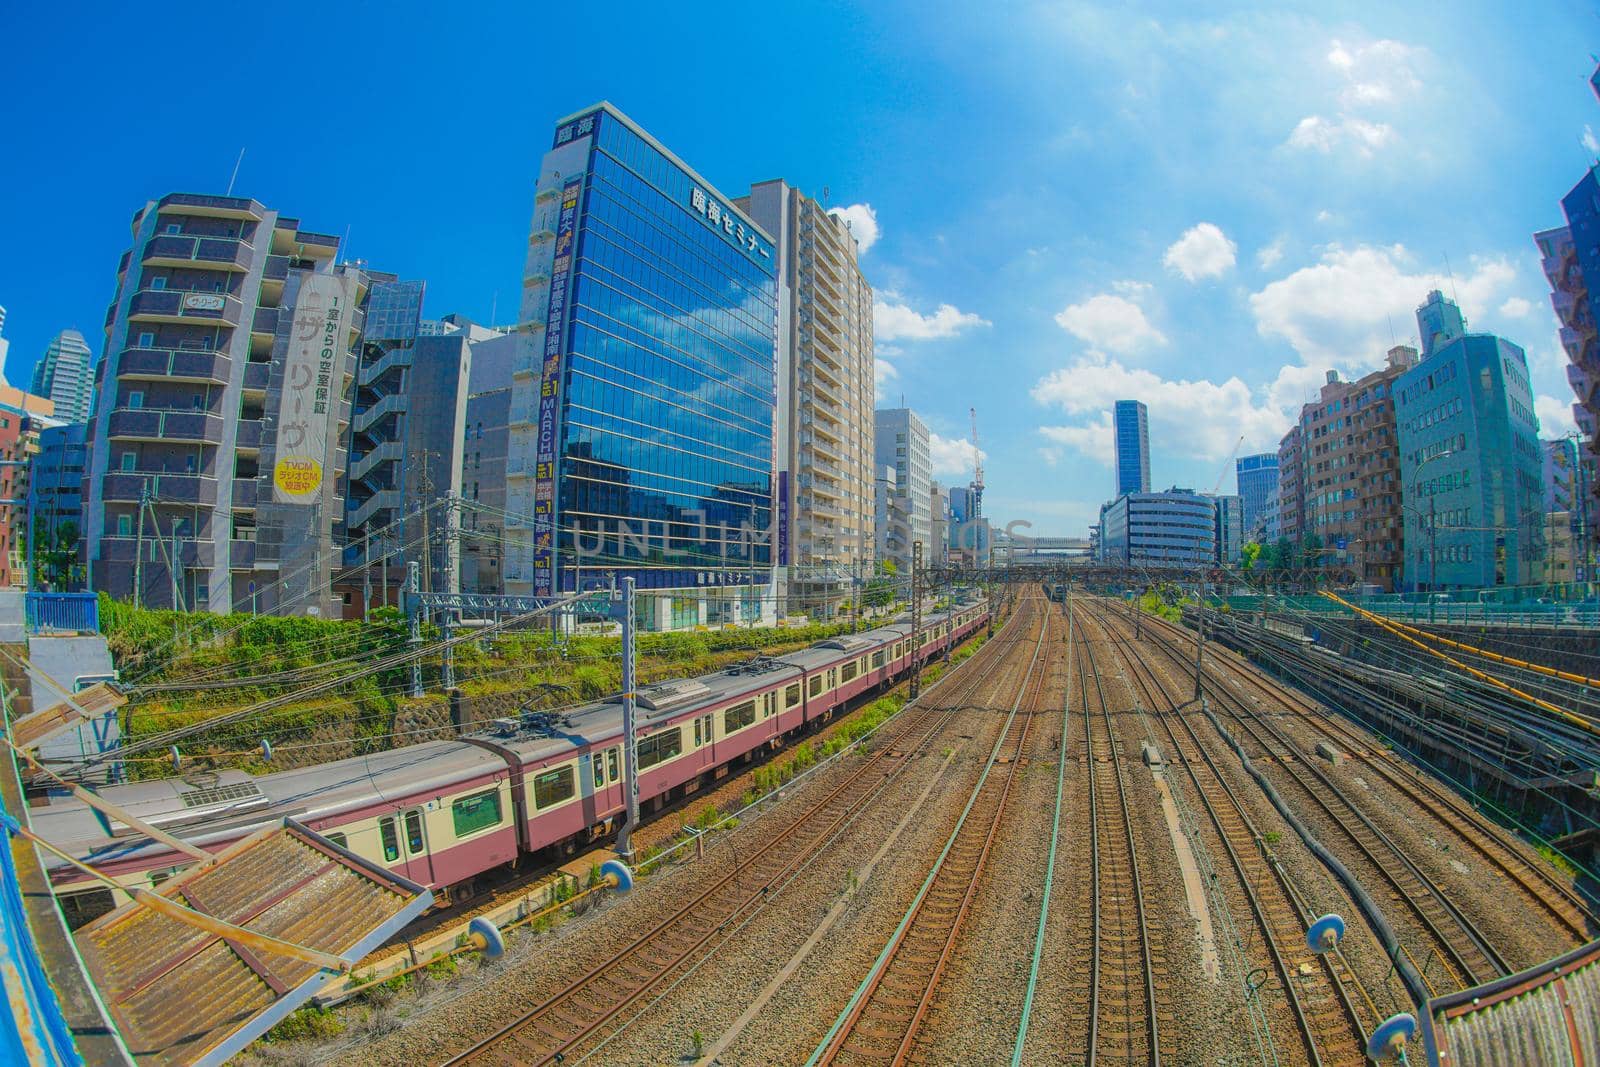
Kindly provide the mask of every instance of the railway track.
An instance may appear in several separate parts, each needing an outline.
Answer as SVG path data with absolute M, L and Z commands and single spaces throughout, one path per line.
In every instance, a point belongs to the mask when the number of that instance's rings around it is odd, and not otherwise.
M 951 835 L 912 904 L 856 992 L 807 1064 L 903 1064 L 910 1058 L 980 888 L 987 861 L 997 837 L 1037 710 L 1023 705 L 1036 703 L 1048 672 L 1040 669 L 1040 651 L 1048 645 L 1054 617 L 1047 609 L 1043 627 L 1003 729 Z
M 924 753 L 950 720 L 948 711 L 969 705 L 978 690 L 1013 687 L 1020 650 L 1037 643 L 1031 631 L 1044 625 L 1031 606 L 1018 614 L 950 680 L 959 681 L 952 696 L 932 688 L 922 702 L 898 715 L 894 734 L 877 742 L 858 766 L 784 828 L 745 856 L 731 870 L 667 915 L 517 1018 L 445 1062 L 449 1065 L 503 1064 L 508 1067 L 566 1061 L 610 1029 L 621 1012 L 709 951 L 720 933 L 733 928 L 809 864 L 919 756 Z
M 1510 966 L 1458 906 L 1347 796 L 1341 787 L 1270 718 L 1259 714 L 1227 686 L 1216 683 L 1217 670 L 1227 674 L 1247 673 L 1247 669 L 1225 657 L 1216 657 L 1210 665 L 1206 692 L 1232 721 L 1281 772 L 1280 781 L 1288 783 L 1300 802 L 1294 806 L 1302 812 L 1320 811 L 1325 822 L 1349 845 L 1345 857 L 1357 856 L 1374 877 L 1362 879 L 1368 886 L 1387 885 L 1390 895 L 1433 943 L 1433 951 L 1412 962 L 1437 993 L 1475 985 L 1512 972 Z M 1186 656 L 1179 654 L 1173 634 L 1164 627 L 1148 627 L 1149 643 L 1159 650 L 1180 674 L 1193 669 Z
M 1309 727 L 1354 756 L 1424 813 L 1432 825 L 1469 849 L 1512 882 L 1518 893 L 1542 912 L 1553 926 L 1572 938 L 1574 945 L 1589 941 L 1600 928 L 1600 916 L 1596 916 L 1582 896 L 1561 881 L 1544 865 L 1533 862 L 1501 839 L 1502 830 L 1454 792 L 1434 782 L 1381 747 L 1372 747 L 1371 740 L 1341 718 L 1330 716 L 1300 693 L 1247 671 L 1230 673 L 1227 681 L 1242 681 L 1264 700 L 1283 703 L 1300 714 Z
M 1359 985 L 1341 956 L 1311 953 L 1303 935 L 1315 917 L 1270 850 L 1265 834 L 1258 828 L 1173 695 L 1171 680 L 1163 681 L 1145 661 L 1118 621 L 1101 607 L 1084 606 L 1080 616 L 1092 621 L 1127 668 L 1127 674 L 1164 732 L 1167 750 L 1176 758 L 1172 766 L 1182 766 L 1200 800 L 1251 915 L 1279 994 L 1295 1026 L 1294 1044 L 1307 1063 L 1318 1066 L 1363 1064 L 1362 1046 L 1365 1030 L 1351 991 Z M 1310 974 L 1320 975 L 1320 983 L 1306 980 Z M 1085 655 L 1093 654 L 1086 639 Z
M 1090 1067 L 1099 1062 L 1161 1064 L 1156 955 L 1153 951 L 1133 825 L 1122 769 L 1121 743 L 1116 739 L 1099 671 L 1086 634 L 1079 634 L 1083 655 L 1077 658 L 1084 730 L 1084 753 L 1087 763 L 1090 864 L 1087 916 L 1081 915 L 1078 928 L 1091 930 L 1092 944 L 1088 994 L 1079 1024 L 1084 1034 L 1083 1062 Z

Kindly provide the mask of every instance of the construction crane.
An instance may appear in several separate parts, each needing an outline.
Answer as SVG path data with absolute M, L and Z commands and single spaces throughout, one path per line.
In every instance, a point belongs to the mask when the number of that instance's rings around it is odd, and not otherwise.
M 1241 433 L 1229 455 L 1225 460 L 1211 495 L 1216 497 L 1220 492 L 1220 488 L 1229 468 L 1234 462 L 1246 436 Z
M 972 484 L 973 498 L 973 514 L 977 516 L 982 514 L 981 504 L 984 485 L 981 452 L 979 448 L 979 440 L 977 420 L 975 407 L 970 407 L 969 412 L 971 423 L 971 432 L 974 460 L 974 479 Z

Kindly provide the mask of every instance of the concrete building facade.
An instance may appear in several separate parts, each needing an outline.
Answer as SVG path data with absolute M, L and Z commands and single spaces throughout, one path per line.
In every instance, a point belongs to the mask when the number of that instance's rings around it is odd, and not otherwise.
M 1279 483 L 1278 496 L 1278 538 L 1280 542 L 1286 541 L 1298 551 L 1305 536 L 1305 511 L 1303 431 L 1297 422 L 1281 440 L 1277 454 Z
M 471 354 L 462 481 L 466 505 L 462 522 L 461 589 L 467 592 L 503 594 L 508 516 L 506 509 L 506 470 L 514 363 L 521 340 L 513 331 L 466 325 Z
M 780 594 L 788 612 L 832 619 L 850 606 L 854 583 L 866 575 L 875 551 L 874 502 L 868 491 L 874 463 L 874 409 L 873 293 L 858 265 L 858 244 L 843 219 L 779 179 L 756 184 L 733 204 L 775 237 L 778 293 L 778 337 L 775 556 Z
M 561 120 L 540 166 L 524 280 L 519 355 L 514 365 L 507 466 L 508 545 L 504 575 L 508 592 L 550 597 L 615 578 L 632 577 L 643 591 L 641 621 L 652 629 L 767 621 L 776 617 L 772 575 L 778 293 L 774 238 L 669 150 L 611 105 L 602 103 Z
M 330 583 L 344 545 L 344 488 L 351 395 L 367 293 L 374 276 L 354 266 L 336 264 L 338 238 L 301 229 L 298 221 L 246 198 L 174 193 L 145 205 L 133 216 L 133 245 L 119 263 L 115 300 L 107 311 L 105 353 L 98 366 L 84 498 L 84 537 L 93 588 L 152 605 L 224 612 L 237 608 L 328 616 L 336 609 Z
M 91 349 L 81 333 L 70 328 L 58 333 L 49 344 L 43 357 L 35 366 L 31 392 L 35 395 L 51 399 L 55 409 L 55 418 L 64 423 L 87 423 L 92 405 L 93 374 Z
M 1243 497 L 1237 495 L 1219 495 L 1211 498 L 1214 504 L 1215 514 L 1214 540 L 1216 552 L 1215 561 L 1222 566 L 1235 566 L 1240 562 L 1243 544 L 1247 538 L 1245 533 Z
M 931 496 L 932 478 L 931 456 L 928 431 L 919 417 L 910 408 L 879 409 L 875 413 L 875 466 L 894 470 L 896 494 L 899 508 L 906 516 L 908 541 L 902 545 L 897 538 L 878 535 L 878 557 L 892 559 L 903 568 L 909 566 L 913 542 L 922 541 L 926 560 L 932 536 Z
M 1416 363 L 1416 349 L 1398 345 L 1387 353 L 1385 366 L 1353 382 L 1343 382 L 1331 370 L 1316 402 L 1303 407 L 1299 422 L 1303 505 L 1303 537 L 1311 546 L 1311 565 L 1339 565 L 1354 570 L 1363 583 L 1394 591 L 1403 559 L 1402 495 L 1399 482 L 1400 460 L 1396 436 L 1393 391 L 1395 381 Z
M 1525 355 L 1519 347 L 1494 335 L 1465 333 L 1442 340 L 1437 332 L 1422 361 L 1394 380 L 1394 399 L 1405 507 L 1405 585 L 1412 589 L 1471 588 L 1539 583 L 1543 578 L 1545 520 L 1543 459 Z M 1433 292 L 1424 309 L 1446 303 L 1440 293 Z
M 1145 404 L 1135 400 L 1117 400 L 1114 405 L 1113 422 L 1115 453 L 1116 494 L 1120 496 L 1129 493 L 1149 493 L 1151 484 L 1148 430 L 1148 412 Z
M 1216 508 L 1213 498 L 1177 487 L 1161 492 L 1124 494 L 1102 507 L 1099 548 L 1100 558 L 1107 563 L 1152 568 L 1197 568 L 1212 565 L 1217 559 Z

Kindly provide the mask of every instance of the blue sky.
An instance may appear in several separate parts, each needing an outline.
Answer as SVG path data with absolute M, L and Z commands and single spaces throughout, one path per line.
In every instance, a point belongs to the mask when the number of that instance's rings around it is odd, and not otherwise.
M 941 479 L 965 481 L 967 406 L 978 406 L 991 517 L 1029 519 L 1041 533 L 1081 533 L 1111 489 L 1109 402 L 1130 395 L 1150 404 L 1154 482 L 1211 489 L 1241 433 L 1246 451 L 1270 448 L 1329 367 L 1359 373 L 1416 331 L 1411 313 L 1433 283 L 1457 294 L 1473 327 L 1502 333 L 1527 348 L 1547 433 L 1570 427 L 1565 364 L 1531 232 L 1560 222 L 1559 200 L 1594 160 L 1600 107 L 1587 87 L 1600 21 L 1590 3 L 1418 5 L 1222 4 L 1200 17 L 1191 4 L 432 5 L 388 4 L 167 5 L 157 20 L 132 5 L 9 5 L 0 18 L 0 221 L 11 245 L 0 263 L 9 380 L 22 385 L 54 332 L 76 326 L 96 349 L 133 211 L 168 190 L 221 191 L 244 147 L 236 190 L 301 218 L 307 228 L 349 235 L 349 252 L 379 268 L 428 281 L 427 313 L 513 320 L 537 166 L 556 118 L 603 97 L 615 102 L 730 196 L 776 176 L 850 211 L 871 243 L 861 261 L 879 296 L 880 407 L 907 402 L 931 425 Z

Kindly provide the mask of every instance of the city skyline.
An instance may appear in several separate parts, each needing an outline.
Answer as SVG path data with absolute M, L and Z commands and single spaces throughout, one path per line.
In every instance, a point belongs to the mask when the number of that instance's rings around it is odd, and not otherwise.
M 1544 437 L 1569 427 L 1571 393 L 1532 233 L 1561 223 L 1559 197 L 1587 161 L 1600 116 L 1588 87 L 1590 22 L 1577 4 L 1513 16 L 1486 11 L 1441 25 L 1420 7 L 1394 13 L 1370 4 L 1336 21 L 1264 9 L 1197 21 L 1160 5 L 1126 19 L 1097 8 L 916 19 L 904 10 L 783 9 L 753 27 L 729 17 L 717 50 L 757 57 L 775 78 L 818 69 L 860 72 L 825 84 L 804 110 L 771 108 L 731 64 L 660 84 L 663 54 L 703 46 L 702 21 L 641 11 L 622 60 L 599 68 L 557 55 L 526 83 L 496 67 L 529 20 L 510 9 L 432 28 L 428 39 L 340 11 L 325 15 L 352 70 L 396 49 L 416 54 L 418 76 L 379 106 L 365 82 L 340 82 L 362 122 L 314 125 L 300 121 L 328 92 L 318 83 L 243 98 L 252 126 L 201 130 L 115 179 L 20 165 L 0 177 L 0 202 L 58 214 L 64 223 L 41 258 L 0 268 L 12 382 L 26 382 L 52 335 L 76 327 L 102 355 L 101 321 L 132 210 L 171 189 L 222 192 L 243 149 L 234 194 L 297 205 L 308 226 L 338 233 L 356 258 L 428 283 L 428 317 L 459 311 L 482 321 L 512 322 L 534 176 L 551 121 L 594 99 L 611 98 L 732 195 L 777 175 L 846 212 L 862 245 L 861 267 L 875 290 L 880 408 L 907 404 L 927 419 L 935 478 L 957 486 L 971 477 L 965 407 L 976 406 L 984 426 L 988 514 L 1048 532 L 1077 533 L 1094 520 L 1110 474 L 1110 401 L 1131 396 L 1149 404 L 1154 482 L 1211 488 L 1241 432 L 1244 452 L 1269 450 L 1330 367 L 1357 378 L 1411 336 L 1409 315 L 1435 284 L 1458 297 L 1472 329 L 1498 332 L 1526 349 Z M 107 31 L 68 69 L 20 54 L 4 77 L 53 98 L 53 114 L 19 115 L 9 136 L 45 157 L 81 155 L 82 140 L 116 158 L 137 135 L 98 103 L 130 62 Z M 470 170 L 432 161 L 428 133 L 448 123 L 451 137 L 494 144 Z M 831 28 L 850 43 L 841 56 L 804 44 L 780 54 L 764 43 L 799 25 Z M 372 184 L 361 164 L 405 136 L 415 164 Z M 66 34 L 56 11 L 14 14 L 18 39 Z M 283 47 L 287 32 L 267 28 L 244 42 L 241 63 Z M 467 41 L 484 53 L 468 72 L 446 58 Z M 1064 111 L 1057 90 L 1067 76 L 1084 87 Z M 979 191 L 956 199 L 927 195 L 934 183 Z M 173 29 L 175 48 L 218 25 Z M 929 152 L 932 129 L 962 151 Z M 108 31 L 130 15 L 109 9 Z M 1478 80 L 1492 59 L 1501 77 Z

